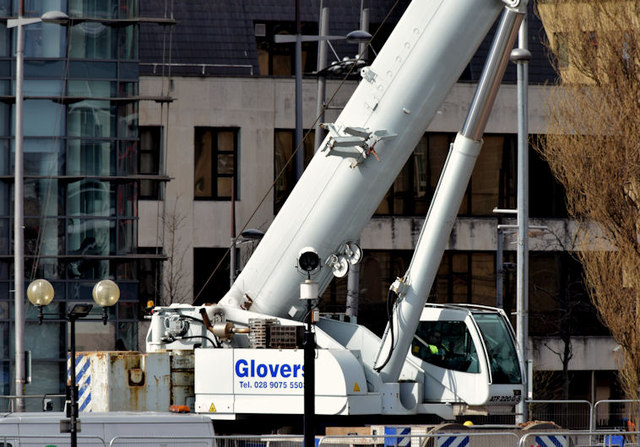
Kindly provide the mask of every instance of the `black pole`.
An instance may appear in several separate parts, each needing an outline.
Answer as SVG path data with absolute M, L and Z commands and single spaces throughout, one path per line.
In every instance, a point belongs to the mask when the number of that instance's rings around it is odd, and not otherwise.
M 76 319 L 74 315 L 70 314 L 68 316 L 70 324 L 70 343 L 71 347 L 70 362 L 71 363 L 70 370 L 70 389 L 71 409 L 70 425 L 71 447 L 77 447 L 77 425 L 78 409 L 77 394 L 76 377 L 75 364 L 76 352 L 75 329 L 75 323 Z
M 295 156 L 296 176 L 296 181 L 300 178 L 304 169 L 304 147 L 302 146 L 303 134 L 303 115 L 302 92 L 302 28 L 300 16 L 300 0 L 296 0 L 295 7 L 296 33 L 297 33 L 295 49 L 295 138 L 295 147 L 298 151 Z
M 311 330 L 311 326 L 313 321 L 311 300 L 307 300 L 307 314 L 306 329 L 304 335 L 303 345 L 304 351 L 304 419 L 303 423 L 304 437 L 304 447 L 315 447 L 315 407 L 314 403 L 315 393 L 315 341 L 313 332 Z

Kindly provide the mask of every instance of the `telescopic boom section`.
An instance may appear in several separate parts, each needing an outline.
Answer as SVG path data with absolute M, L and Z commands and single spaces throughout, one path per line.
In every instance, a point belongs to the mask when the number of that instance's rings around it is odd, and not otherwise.
M 411 263 L 404 277 L 399 279 L 392 285 L 392 289 L 398 296 L 398 301 L 382 341 L 376 367 L 385 382 L 396 382 L 399 378 L 407 353 L 434 280 L 458 211 L 482 145 L 481 138 L 493 105 L 516 38 L 524 14 L 511 9 L 505 9 L 498 27 L 487 62 L 480 80 L 462 132 L 457 135 L 451 149 L 419 238 Z
M 305 171 L 248 263 L 220 304 L 245 308 L 259 313 L 281 317 L 301 319 L 305 311 L 299 299 L 299 284 L 307 277 L 295 269 L 297 256 L 304 247 L 314 247 L 323 262 L 322 268 L 313 277 L 322 293 L 332 278 L 332 270 L 326 262 L 334 255 L 340 255 L 345 243 L 356 240 L 411 154 L 441 104 L 504 7 L 500 0 L 415 0 L 409 6 L 372 65 L 362 71 L 362 80 L 336 122 L 329 126 L 329 134 Z M 438 228 L 438 236 L 446 239 L 446 234 Z

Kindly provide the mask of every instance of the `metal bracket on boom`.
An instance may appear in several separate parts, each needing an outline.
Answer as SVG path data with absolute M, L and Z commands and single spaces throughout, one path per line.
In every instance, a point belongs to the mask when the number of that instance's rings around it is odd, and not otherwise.
M 351 127 L 349 126 L 344 128 L 344 134 L 341 133 L 333 123 L 324 123 L 319 126 L 329 131 L 329 141 L 321 151 L 326 151 L 325 157 L 333 151 L 342 148 L 344 149 L 353 148 L 359 153 L 359 158 L 350 166 L 353 168 L 362 163 L 371 154 L 379 161 L 381 161 L 374 149 L 375 145 L 382 140 L 391 138 L 397 135 L 384 130 L 379 130 L 372 132 L 367 129 L 360 127 Z
M 406 291 L 408 287 L 407 283 L 405 282 L 403 278 L 401 278 L 397 277 L 395 281 L 391 284 L 389 289 L 393 292 L 400 298 L 406 295 Z

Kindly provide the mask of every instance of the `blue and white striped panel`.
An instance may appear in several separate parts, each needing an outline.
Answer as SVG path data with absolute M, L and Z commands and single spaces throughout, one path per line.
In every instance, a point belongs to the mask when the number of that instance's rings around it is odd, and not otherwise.
M 437 447 L 467 447 L 470 440 L 470 436 L 437 436 Z
M 389 427 L 385 426 L 384 432 L 385 436 L 385 440 L 384 443 L 385 447 L 409 447 L 411 440 L 411 431 L 410 427 Z
M 535 436 L 535 440 L 538 447 L 567 447 L 567 441 L 566 436 L 553 436 L 549 435 L 547 436 Z
M 90 359 L 89 357 L 82 354 L 76 354 L 75 364 L 76 384 L 78 387 L 78 407 L 79 411 L 92 412 L 91 401 L 91 388 Z M 71 374 L 70 365 L 70 354 L 67 357 L 67 382 L 69 382 Z

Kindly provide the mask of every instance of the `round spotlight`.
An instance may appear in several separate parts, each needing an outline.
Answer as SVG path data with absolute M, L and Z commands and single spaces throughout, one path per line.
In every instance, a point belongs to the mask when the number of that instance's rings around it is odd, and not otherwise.
M 300 269 L 307 272 L 311 272 L 319 269 L 320 265 L 320 258 L 317 252 L 314 248 L 310 247 L 304 247 L 300 252 L 298 256 L 298 265 Z

